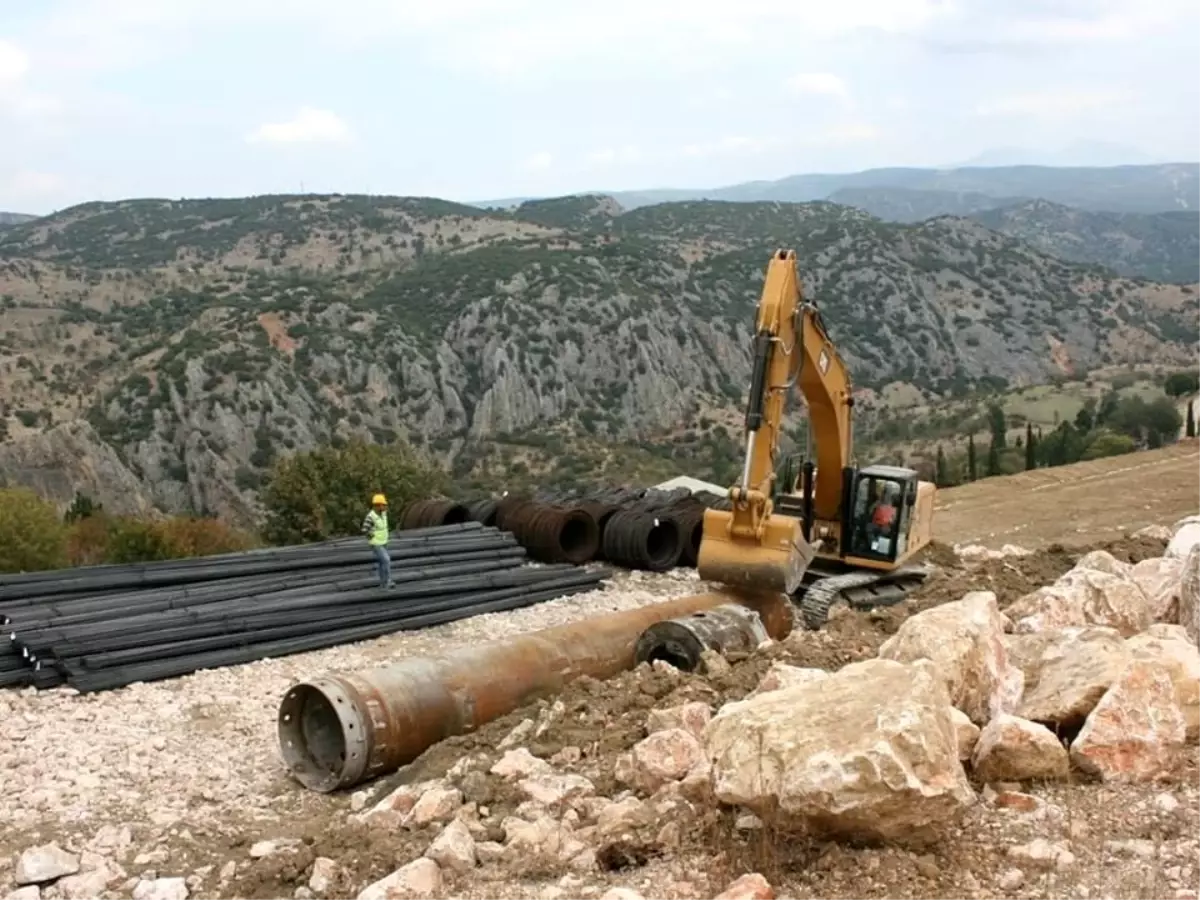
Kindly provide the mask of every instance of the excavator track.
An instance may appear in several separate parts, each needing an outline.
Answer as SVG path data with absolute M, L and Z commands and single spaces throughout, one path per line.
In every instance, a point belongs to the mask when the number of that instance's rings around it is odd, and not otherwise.
M 805 627 L 810 630 L 818 630 L 826 623 L 830 609 L 838 600 L 844 600 L 853 609 L 865 611 L 873 608 L 891 606 L 902 601 L 911 591 L 923 583 L 932 570 L 923 564 L 902 567 L 890 572 L 853 571 L 837 574 L 829 574 L 813 571 L 814 581 L 803 586 L 792 596 L 800 608 Z

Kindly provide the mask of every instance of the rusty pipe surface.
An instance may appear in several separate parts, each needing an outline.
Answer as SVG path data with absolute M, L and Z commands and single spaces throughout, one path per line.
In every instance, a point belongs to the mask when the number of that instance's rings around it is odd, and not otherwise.
M 555 694 L 576 677 L 608 678 L 635 665 L 635 647 L 642 632 L 655 623 L 736 602 L 757 610 L 771 638 L 785 638 L 792 624 L 792 605 L 787 595 L 767 593 L 733 595 L 723 592 L 694 595 L 461 649 L 439 656 L 410 658 L 393 665 L 353 674 L 329 675 L 290 686 L 280 704 L 277 723 L 281 753 L 291 775 L 304 786 L 323 793 L 350 787 L 399 769 L 444 738 L 471 731 L 534 700 Z

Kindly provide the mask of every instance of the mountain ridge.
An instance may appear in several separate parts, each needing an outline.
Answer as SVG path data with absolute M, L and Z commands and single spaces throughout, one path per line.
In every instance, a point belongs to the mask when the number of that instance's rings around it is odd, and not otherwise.
M 886 167 L 847 173 L 796 174 L 777 179 L 760 179 L 712 188 L 670 188 L 617 191 L 583 191 L 579 193 L 608 195 L 626 209 L 666 202 L 702 200 L 805 202 L 826 199 L 843 188 L 899 188 L 979 193 L 987 196 L 1036 197 L 1087 210 L 1122 212 L 1155 212 L 1180 209 L 1200 210 L 1200 162 L 1177 162 L 1164 164 L 1107 166 L 987 166 L 950 168 Z M 539 196 L 471 202 L 481 208 L 507 208 Z
M 776 246 L 796 247 L 806 293 L 817 302 L 850 367 L 865 410 L 894 384 L 950 396 L 988 385 L 1031 384 L 1108 365 L 1191 360 L 1197 343 L 1189 313 L 1196 287 L 1153 283 L 1063 261 L 969 219 L 937 219 L 910 226 L 891 223 L 828 201 L 804 204 L 693 202 L 622 211 L 607 197 L 555 197 L 502 215 L 433 198 L 280 195 L 230 200 L 137 200 L 73 208 L 0 233 L 0 439 L 0 470 L 65 491 L 118 461 L 160 510 L 213 512 L 239 524 L 256 521 L 255 490 L 279 455 L 355 437 L 384 442 L 401 437 L 435 454 L 462 479 L 638 477 L 655 467 L 693 470 L 723 481 L 736 465 L 754 306 L 766 261 Z M 39 469 L 74 459 L 80 470 L 54 479 Z

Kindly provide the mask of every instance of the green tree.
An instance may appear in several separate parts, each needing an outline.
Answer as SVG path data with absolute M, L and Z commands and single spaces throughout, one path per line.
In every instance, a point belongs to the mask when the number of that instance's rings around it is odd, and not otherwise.
M 71 505 L 64 515 L 64 522 L 68 524 L 91 517 L 103 511 L 103 505 L 95 503 L 90 496 L 76 492 Z
M 1195 438 L 1197 435 L 1196 422 L 1194 412 L 1194 403 L 1190 401 L 1187 405 L 1185 435 L 1189 438 Z
M 66 565 L 66 543 L 67 531 L 54 505 L 42 499 L 31 490 L 24 488 L 0 489 L 0 571 L 13 573 L 57 568 Z
M 274 543 L 295 543 L 323 540 L 331 537 L 356 534 L 374 493 L 382 492 L 389 501 L 390 526 L 395 529 L 403 507 L 411 501 L 437 495 L 447 487 L 448 479 L 444 470 L 406 444 L 377 445 L 353 440 L 340 448 L 329 447 L 294 455 L 276 462 L 261 497 L 266 513 L 263 537 Z
M 990 477 L 1000 474 L 1000 449 L 997 445 L 996 436 L 993 435 L 988 447 L 985 463 L 985 471 L 987 476 Z
M 1007 420 L 1003 407 L 996 403 L 991 403 L 988 408 L 989 427 L 992 438 L 991 442 L 997 452 L 1006 449 Z
M 1094 418 L 1094 427 L 1108 424 L 1120 405 L 1121 399 L 1119 393 L 1114 390 L 1110 390 L 1102 397 Z
M 969 435 L 968 442 L 967 457 L 968 481 L 974 482 L 977 478 L 977 467 L 976 450 L 973 438 L 973 435 Z
M 1097 404 L 1094 397 L 1089 397 L 1085 401 L 1082 407 L 1076 415 L 1075 420 L 1075 425 L 1081 432 L 1088 432 L 1092 430 L 1096 423 L 1096 412 Z
M 1170 397 L 1179 397 L 1200 392 L 1200 373 L 1195 370 L 1173 372 L 1167 376 L 1164 382 L 1164 392 Z
M 168 560 L 176 557 L 163 531 L 152 522 L 129 518 L 118 518 L 110 524 L 106 557 L 107 562 L 125 564 Z
M 1096 433 L 1089 441 L 1082 454 L 1081 459 L 1088 460 L 1120 455 L 1136 450 L 1136 445 L 1133 439 L 1127 435 L 1119 434 L 1105 429 Z
M 1027 422 L 1024 451 L 1025 451 L 1025 470 L 1030 470 L 1035 469 L 1037 464 L 1036 447 L 1035 440 L 1031 423 Z
M 948 476 L 947 461 L 942 446 L 939 444 L 936 451 L 935 476 L 935 484 L 940 487 L 948 485 L 949 480 Z
M 1147 403 L 1141 396 L 1134 395 L 1122 398 L 1107 422 L 1110 427 L 1152 447 L 1160 446 L 1164 443 L 1176 439 L 1183 424 L 1183 420 L 1172 400 L 1163 395 Z

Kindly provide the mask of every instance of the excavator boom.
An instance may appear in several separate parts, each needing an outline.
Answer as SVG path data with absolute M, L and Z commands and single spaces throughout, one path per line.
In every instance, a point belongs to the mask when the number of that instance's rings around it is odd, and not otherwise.
M 698 556 L 699 577 L 745 590 L 791 593 L 797 591 L 816 550 L 802 536 L 801 523 L 796 518 L 774 514 L 771 495 L 785 400 L 800 373 L 803 354 L 797 325 L 802 302 L 794 251 L 779 250 L 770 261 L 757 310 L 752 375 L 745 422 L 746 454 L 740 482 L 729 489 L 731 511 L 708 509 L 704 515 L 703 536 Z

